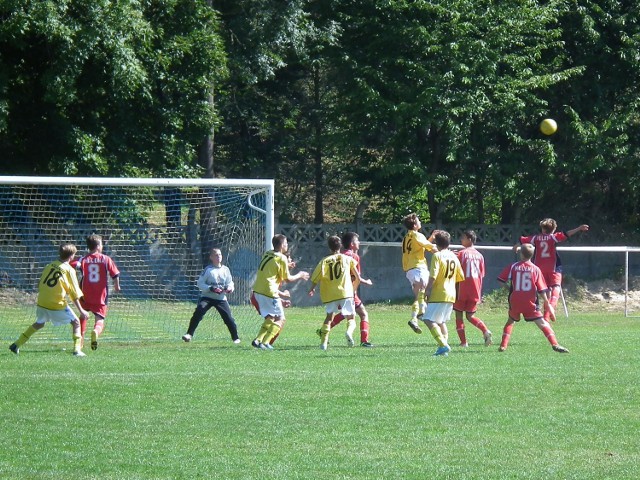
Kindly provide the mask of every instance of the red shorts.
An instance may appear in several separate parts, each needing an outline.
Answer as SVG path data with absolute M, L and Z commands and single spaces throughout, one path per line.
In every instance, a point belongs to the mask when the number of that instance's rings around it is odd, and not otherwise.
M 103 319 L 107 317 L 108 306 L 99 304 L 91 304 L 84 301 L 84 299 L 81 299 L 80 302 L 83 308 L 89 312 L 93 313 L 98 316 L 102 317 Z
M 534 321 L 543 318 L 543 314 L 537 306 L 533 306 L 530 308 L 528 308 L 523 311 L 523 309 L 509 308 L 509 317 L 515 321 L 519 321 L 522 315 L 526 321 Z
M 544 278 L 546 283 L 549 288 L 556 286 L 560 286 L 562 281 L 562 273 L 556 272 L 546 272 L 542 274 Z
M 477 301 L 474 299 L 471 300 L 467 299 L 458 299 L 453 305 L 453 309 L 456 311 L 474 313 L 477 311 Z

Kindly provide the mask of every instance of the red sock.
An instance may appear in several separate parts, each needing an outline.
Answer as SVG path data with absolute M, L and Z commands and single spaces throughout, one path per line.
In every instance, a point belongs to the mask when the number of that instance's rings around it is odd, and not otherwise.
M 368 342 L 369 340 L 369 325 L 368 321 L 362 320 L 360 322 L 360 331 L 361 343 Z
M 465 330 L 464 321 L 463 319 L 456 319 L 456 328 L 461 344 L 465 344 L 467 343 Z
M 472 316 L 473 317 L 469 318 L 470 323 L 479 329 L 480 329 L 483 334 L 488 330 L 485 324 L 478 317 Z
M 500 347 L 504 349 L 506 349 L 508 345 L 513 328 L 514 323 L 506 323 L 504 327 L 502 337 L 502 339 Z
M 341 313 L 337 313 L 339 314 L 335 315 L 330 325 L 330 328 L 332 328 L 339 324 L 345 318 Z
M 555 334 L 553 330 L 550 325 L 545 326 L 540 328 L 547 339 L 552 346 L 558 345 L 558 342 L 555 336 Z
M 80 332 L 82 339 L 84 336 L 86 331 L 87 323 L 87 319 L 79 319 L 80 323 Z

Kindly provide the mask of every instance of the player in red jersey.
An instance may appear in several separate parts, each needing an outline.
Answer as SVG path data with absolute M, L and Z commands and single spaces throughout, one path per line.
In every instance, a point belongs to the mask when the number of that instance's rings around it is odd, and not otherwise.
M 109 295 L 109 277 L 113 278 L 113 287 L 115 292 L 120 292 L 120 273 L 114 261 L 108 256 L 102 253 L 103 247 L 102 236 L 93 234 L 87 237 L 86 243 L 89 254 L 81 258 L 73 265 L 81 271 L 81 288 L 84 296 L 81 302 L 84 309 L 93 313 L 95 318 L 95 324 L 91 336 L 91 349 L 96 350 L 98 346 L 98 338 L 104 330 L 104 323 L 107 315 Z M 87 319 L 81 319 L 81 336 L 84 340 L 87 324 Z
M 536 249 L 532 244 L 526 243 L 517 248 L 521 260 L 506 267 L 497 278 L 501 282 L 510 288 L 509 299 L 509 318 L 503 329 L 502 339 L 499 351 L 505 351 L 509 342 L 514 323 L 519 321 L 522 315 L 527 322 L 534 322 L 543 333 L 551 345 L 554 351 L 561 353 L 568 353 L 567 349 L 559 345 L 551 325 L 543 318 L 543 314 L 539 308 L 539 300 L 544 301 L 544 311 L 549 314 L 550 318 L 555 318 L 555 312 L 548 298 L 548 289 L 540 268 L 530 262 Z
M 357 291 L 358 286 L 356 278 L 352 274 L 352 279 L 354 286 L 354 293 L 355 310 L 360 319 L 360 345 L 363 347 L 373 347 L 369 340 L 369 320 L 368 313 L 362 301 L 359 297 Z M 358 252 L 360 244 L 358 234 L 354 232 L 347 232 L 343 234 L 341 239 L 343 248 L 342 253 L 355 259 L 357 263 L 357 271 L 361 274 L 361 266 L 360 259 Z M 344 319 L 343 313 L 338 313 L 331 322 L 330 327 L 332 329 Z M 353 343 L 353 339 L 348 337 L 348 342 Z
M 478 237 L 473 230 L 467 230 L 462 233 L 460 240 L 464 248 L 456 253 L 462 267 L 465 278 L 462 282 L 458 283 L 458 291 L 456 301 L 453 306 L 456 318 L 456 328 L 462 347 L 468 347 L 463 316 L 463 312 L 468 321 L 482 332 L 485 346 L 490 346 L 492 342 L 492 334 L 483 322 L 476 316 L 477 306 L 481 301 L 483 278 L 485 274 L 485 264 L 483 255 L 473 247 Z
M 535 254 L 532 262 L 540 268 L 547 284 L 550 289 L 550 303 L 555 310 L 561 293 L 562 273 L 562 265 L 556 249 L 556 244 L 566 241 L 570 237 L 579 232 L 588 231 L 590 226 L 584 224 L 566 232 L 561 231 L 556 233 L 557 225 L 556 220 L 549 218 L 545 218 L 540 223 L 541 233 L 529 236 L 522 236 L 520 239 L 520 244 L 529 243 L 535 247 Z M 545 320 L 550 320 L 549 313 L 545 312 Z

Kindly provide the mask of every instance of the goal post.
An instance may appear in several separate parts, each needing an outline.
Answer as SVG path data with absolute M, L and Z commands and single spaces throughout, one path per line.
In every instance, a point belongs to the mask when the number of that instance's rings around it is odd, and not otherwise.
M 274 230 L 274 180 L 202 179 L 28 177 L 0 176 L 0 339 L 13 341 L 35 318 L 37 283 L 44 266 L 57 258 L 59 244 L 67 242 L 77 245 L 79 255 L 86 252 L 85 238 L 92 233 L 103 236 L 105 254 L 113 258 L 121 272 L 121 293 L 111 292 L 104 339 L 121 341 L 167 339 L 178 339 L 185 332 L 199 295 L 195 280 L 209 262 L 210 248 L 221 248 L 224 263 L 230 267 L 236 290 L 228 296 L 241 338 L 253 335 L 261 320 L 248 301 L 259 262 L 265 250 L 270 249 Z M 198 328 L 196 338 L 230 340 L 229 333 L 213 308 Z M 34 336 L 34 341 L 41 339 L 70 340 L 69 327 L 48 327 Z

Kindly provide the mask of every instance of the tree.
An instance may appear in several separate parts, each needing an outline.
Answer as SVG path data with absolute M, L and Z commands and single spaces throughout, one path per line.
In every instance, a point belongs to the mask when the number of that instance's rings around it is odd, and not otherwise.
M 370 191 L 386 192 L 391 202 L 404 192 L 425 190 L 430 220 L 434 223 L 454 219 L 471 194 L 480 204 L 477 215 L 484 217 L 483 198 L 501 195 L 531 202 L 536 196 L 529 192 L 529 178 L 545 168 L 545 162 L 525 162 L 524 157 L 550 152 L 532 134 L 540 114 L 546 110 L 546 100 L 540 93 L 580 72 L 580 68 L 564 68 L 557 60 L 560 50 L 558 20 L 562 3 L 527 1 L 516 4 L 487 1 L 456 0 L 427 2 L 389 1 L 335 3 L 343 33 L 341 40 L 343 51 L 335 73 L 345 100 L 343 107 L 344 128 L 358 128 L 360 138 L 355 151 L 371 176 Z M 504 190 L 503 177 L 516 181 L 512 188 Z M 514 165 L 522 174 L 514 176 Z
M 7 173 L 110 175 L 144 175 L 153 174 L 177 176 L 192 175 L 198 172 L 195 150 L 217 121 L 215 113 L 206 101 L 215 79 L 224 76 L 225 59 L 214 12 L 203 0 L 158 0 L 142 3 L 133 0 L 115 3 L 105 0 L 22 1 L 7 0 L 0 7 L 0 72 L 0 156 L 12 160 L 5 168 Z

